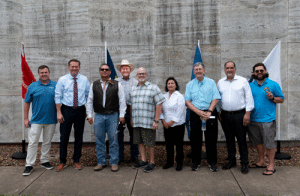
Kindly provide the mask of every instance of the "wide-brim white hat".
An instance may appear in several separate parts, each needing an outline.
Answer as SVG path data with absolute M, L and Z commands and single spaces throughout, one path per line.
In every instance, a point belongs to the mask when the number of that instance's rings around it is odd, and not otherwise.
M 123 60 L 122 59 L 121 64 L 116 65 L 117 68 L 120 72 L 120 70 L 122 66 L 129 66 L 129 67 L 131 71 L 132 72 L 135 68 L 136 67 L 132 64 L 130 64 L 128 60 Z

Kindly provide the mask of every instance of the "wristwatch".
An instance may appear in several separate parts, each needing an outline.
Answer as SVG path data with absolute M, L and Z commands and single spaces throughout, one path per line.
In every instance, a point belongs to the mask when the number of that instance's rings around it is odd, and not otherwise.
M 214 112 L 208 109 L 207 111 L 212 113 Z
M 156 123 L 159 123 L 159 121 L 154 119 L 153 121 Z

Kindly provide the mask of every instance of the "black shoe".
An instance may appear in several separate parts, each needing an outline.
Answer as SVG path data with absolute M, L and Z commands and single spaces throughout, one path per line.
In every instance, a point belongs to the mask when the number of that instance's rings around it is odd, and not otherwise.
M 23 174 L 23 176 L 27 176 L 30 175 L 33 170 L 33 167 L 31 166 L 27 166 L 24 171 Z
M 218 167 L 214 164 L 211 164 L 209 165 L 210 171 L 214 172 L 218 171 Z
M 247 164 L 242 164 L 241 171 L 242 174 L 247 174 L 249 170 L 248 168 L 248 164 L 246 165 Z
M 144 170 L 144 172 L 148 173 L 152 171 L 156 168 L 155 164 L 149 164 Z
M 174 164 L 168 164 L 168 163 L 164 165 L 163 168 L 164 169 L 168 169 L 174 166 L 172 165 Z
M 53 166 L 48 162 L 44 163 L 43 164 L 42 162 L 41 167 L 43 167 L 49 170 L 53 169 Z
M 236 166 L 236 161 L 230 161 L 226 164 L 228 165 L 223 166 L 222 169 L 225 170 L 229 169 Z
M 201 165 L 196 162 L 195 162 L 193 163 L 192 164 L 192 168 L 191 166 L 192 171 L 197 171 L 200 166 Z
M 138 163 L 133 166 L 134 169 L 138 169 L 142 167 L 146 167 L 148 164 L 147 160 L 146 162 L 142 161 Z
M 182 164 L 177 164 L 176 171 L 181 171 L 182 169 Z

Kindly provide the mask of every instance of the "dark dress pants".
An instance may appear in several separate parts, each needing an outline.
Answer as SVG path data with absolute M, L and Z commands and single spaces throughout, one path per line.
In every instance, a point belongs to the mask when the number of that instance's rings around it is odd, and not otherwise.
M 60 163 L 66 163 L 67 151 L 70 133 L 72 128 L 72 125 L 74 125 L 74 136 L 75 140 L 74 145 L 74 152 L 73 159 L 74 163 L 79 162 L 81 155 L 84 126 L 85 124 L 86 110 L 85 106 L 82 106 L 75 109 L 74 108 L 63 105 L 61 107 L 61 111 L 64 118 L 64 122 L 60 125 Z
M 246 135 L 248 128 L 248 127 L 243 126 L 243 119 L 245 114 L 245 110 L 241 110 L 240 112 L 227 112 L 223 110 L 221 113 L 221 116 L 222 122 L 221 122 L 223 130 L 225 134 L 228 153 L 228 159 L 231 161 L 236 161 L 236 153 L 235 136 L 237 139 L 241 160 L 241 164 L 243 164 L 247 165 L 248 163 L 248 150 L 247 146 Z
M 184 124 L 176 126 L 165 129 L 164 127 L 164 135 L 166 144 L 167 160 L 167 164 L 172 165 L 174 164 L 174 144 L 176 147 L 176 163 L 179 164 L 183 164 L 183 157 L 184 159 L 183 150 L 183 143 L 185 128 L 185 124 Z
M 217 162 L 217 146 L 218 132 L 217 113 L 215 109 L 211 116 L 215 116 L 215 119 L 208 119 L 206 123 L 206 131 L 204 131 L 206 148 L 207 160 L 209 164 L 216 164 Z M 191 133 L 190 137 L 192 152 L 192 162 L 200 164 L 201 163 L 202 141 L 203 134 L 202 127 L 202 122 L 200 118 L 197 114 L 192 111 L 191 110 L 190 117 L 190 121 Z
M 127 107 L 125 115 L 125 122 L 129 131 L 130 141 L 131 160 L 134 161 L 139 158 L 138 157 L 139 153 L 138 144 L 133 144 L 133 127 L 131 126 L 130 109 L 127 105 Z M 120 160 L 124 160 L 124 131 L 125 127 L 122 127 L 119 131 L 118 135 L 119 151 L 119 158 Z

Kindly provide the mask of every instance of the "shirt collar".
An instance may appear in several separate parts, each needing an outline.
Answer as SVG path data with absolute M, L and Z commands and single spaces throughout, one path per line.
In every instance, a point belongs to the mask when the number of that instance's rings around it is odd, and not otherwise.
M 237 74 L 235 74 L 233 79 L 231 80 L 237 80 L 238 78 Z M 227 80 L 228 82 L 228 80 L 227 76 L 225 80 Z
M 204 75 L 204 79 L 200 82 L 196 77 L 195 80 L 196 80 L 198 84 L 202 86 L 204 83 L 205 85 L 206 77 Z
M 121 79 L 125 81 L 130 81 L 131 77 L 129 76 L 128 80 L 125 80 L 123 76 L 121 76 Z
M 147 86 L 151 84 L 150 83 L 149 81 L 146 81 L 143 85 Z M 139 86 L 139 84 L 138 82 L 136 86 Z
M 260 85 L 257 83 L 257 80 L 254 80 L 254 82 L 257 86 L 263 86 L 268 83 L 269 79 L 267 77 L 266 80 Z
M 74 78 L 69 72 L 69 78 L 72 79 Z M 75 78 L 78 79 L 80 75 L 79 72 Z
M 50 85 L 51 81 L 49 78 L 49 82 L 45 85 L 42 83 L 41 82 L 39 78 L 38 83 L 41 85 L 47 86 Z
M 108 81 L 110 84 L 112 80 L 111 79 L 110 77 Z M 103 83 L 103 81 L 100 77 L 100 83 Z

